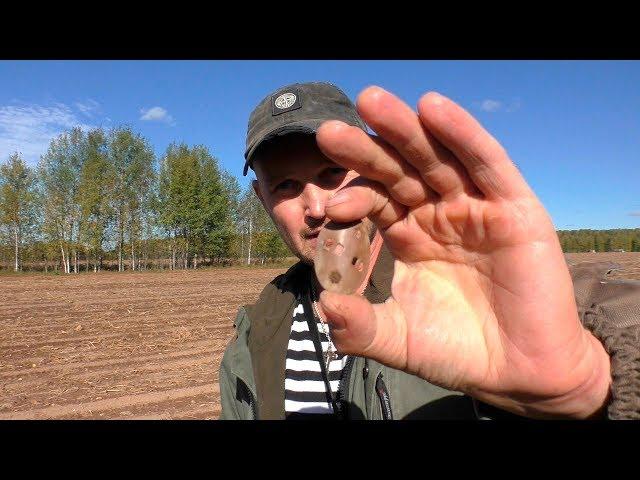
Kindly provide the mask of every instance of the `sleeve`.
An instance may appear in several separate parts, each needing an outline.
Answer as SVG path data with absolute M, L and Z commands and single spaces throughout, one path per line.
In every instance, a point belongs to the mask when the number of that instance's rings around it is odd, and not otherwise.
M 221 420 L 237 420 L 241 418 L 237 408 L 237 405 L 235 400 L 236 396 L 236 384 L 232 381 L 230 372 L 227 369 L 223 360 L 220 367 L 219 376 L 221 410 L 219 418 Z
M 237 384 L 230 370 L 229 365 L 234 345 L 238 338 L 237 327 L 238 318 L 241 313 L 239 311 L 233 324 L 236 332 L 229 341 L 225 349 L 219 370 L 219 383 L 221 410 L 219 417 L 220 420 L 232 420 L 241 419 L 237 406 L 236 400 L 237 394 L 236 390 Z
M 611 396 L 606 413 L 608 419 L 640 419 L 640 281 L 614 279 L 608 276 L 620 266 L 610 263 L 601 262 L 597 263 L 581 263 L 570 267 L 579 315 L 584 327 L 600 340 L 611 358 L 611 369 L 612 379 Z

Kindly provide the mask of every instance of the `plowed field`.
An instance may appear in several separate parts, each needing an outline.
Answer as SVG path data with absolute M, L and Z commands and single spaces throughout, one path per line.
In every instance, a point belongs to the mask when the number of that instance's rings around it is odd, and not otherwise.
M 224 348 L 231 336 L 233 319 L 239 305 L 253 302 L 264 285 L 285 269 L 252 269 L 231 268 L 199 271 L 82 274 L 78 275 L 0 275 L 0 419 L 129 419 L 138 418 L 161 419 L 216 419 L 219 414 L 218 368 Z M 609 261 L 620 264 L 625 269 L 613 273 L 612 277 L 640 279 L 640 253 L 601 253 L 597 254 L 568 254 L 570 264 L 585 261 Z
M 234 317 L 239 305 L 253 302 L 265 284 L 284 269 L 230 269 L 217 270 L 131 273 L 107 273 L 58 276 L 32 275 L 4 275 L 0 277 L 0 419 L 27 419 L 42 418 L 69 419 L 92 418 L 213 419 L 219 416 L 218 368 L 224 348 L 232 334 Z

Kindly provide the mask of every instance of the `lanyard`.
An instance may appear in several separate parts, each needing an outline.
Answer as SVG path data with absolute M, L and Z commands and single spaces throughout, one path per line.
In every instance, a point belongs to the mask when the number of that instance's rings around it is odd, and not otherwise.
M 320 364 L 321 371 L 325 385 L 327 400 L 332 406 L 335 415 L 341 418 L 341 411 L 331 389 L 327 370 L 326 369 L 324 360 L 322 347 L 317 326 L 317 320 L 312 308 L 311 308 L 309 292 L 307 291 L 302 297 L 304 304 L 304 312 L 310 312 L 306 316 L 311 333 L 317 357 Z

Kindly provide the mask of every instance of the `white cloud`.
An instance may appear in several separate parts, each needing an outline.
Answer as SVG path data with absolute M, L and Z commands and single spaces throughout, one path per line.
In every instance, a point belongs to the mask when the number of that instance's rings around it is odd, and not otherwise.
M 162 107 L 157 106 L 149 109 L 141 109 L 140 112 L 142 115 L 139 120 L 148 121 L 157 121 L 164 122 L 170 124 L 174 124 L 172 116 Z
M 485 99 L 479 102 L 474 102 L 474 106 L 482 111 L 492 113 L 502 111 L 509 113 L 513 112 L 517 110 L 521 107 L 521 103 L 520 99 L 513 100 L 508 104 L 502 101 L 494 99 Z
M 489 99 L 485 99 L 480 103 L 480 107 L 483 111 L 490 112 L 494 112 L 498 110 L 502 107 L 502 103 L 500 101 Z
M 81 113 L 90 118 L 93 117 L 94 113 L 98 113 L 100 109 L 100 104 L 96 101 L 92 99 L 89 99 L 85 102 L 75 102 L 74 105 Z
M 640 217 L 640 211 L 633 211 L 635 212 L 630 212 L 629 215 L 632 216 L 636 217 Z
M 41 155 L 45 153 L 52 138 L 56 137 L 64 131 L 78 126 L 84 130 L 90 130 L 94 126 L 83 123 L 69 106 L 59 103 L 48 106 L 21 103 L 17 105 L 0 105 L 0 161 L 4 161 L 10 155 L 16 151 L 20 152 L 27 163 L 33 166 L 37 163 Z
M 517 110 L 521 107 L 521 101 L 518 99 L 517 99 L 513 101 L 506 107 L 506 112 L 513 112 Z

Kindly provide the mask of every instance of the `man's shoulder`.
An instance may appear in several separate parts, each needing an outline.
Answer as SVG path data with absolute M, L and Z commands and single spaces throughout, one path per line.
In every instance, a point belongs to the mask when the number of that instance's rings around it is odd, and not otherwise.
M 257 303 L 264 294 L 268 292 L 275 291 L 285 292 L 286 291 L 293 292 L 299 289 L 302 282 L 302 277 L 308 274 L 310 267 L 302 262 L 300 261 L 290 267 L 287 271 L 276 276 L 268 283 L 264 286 L 258 298 Z
M 297 262 L 285 272 L 276 276 L 267 284 L 263 288 L 255 302 L 244 306 L 244 308 L 250 316 L 256 309 L 261 310 L 277 308 L 284 303 L 291 304 L 291 299 L 296 297 L 301 289 L 305 284 L 305 280 L 308 276 L 311 267 L 301 262 Z

